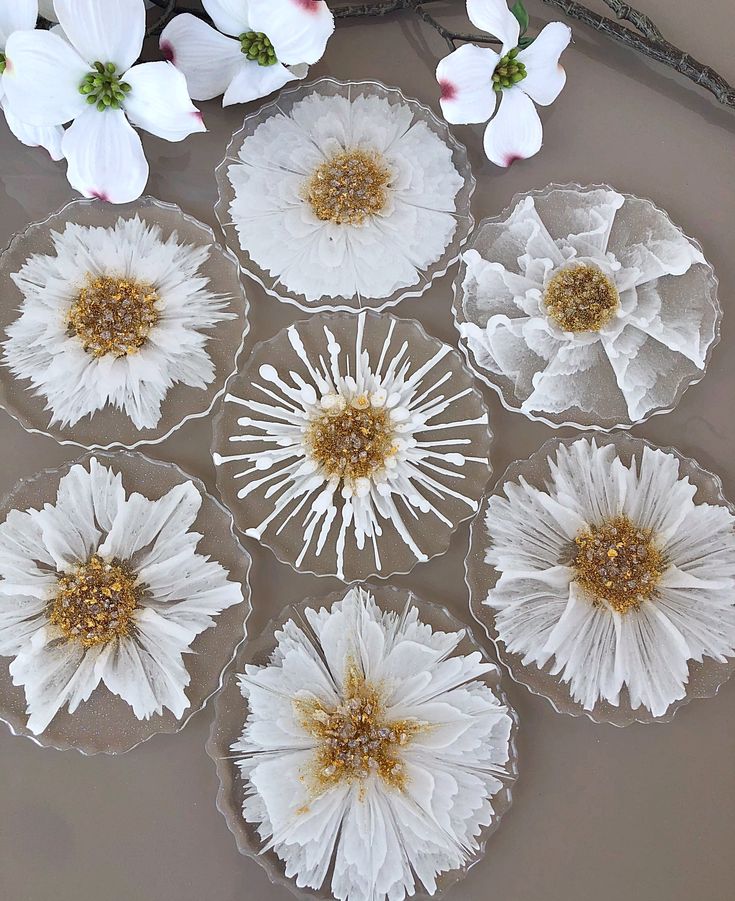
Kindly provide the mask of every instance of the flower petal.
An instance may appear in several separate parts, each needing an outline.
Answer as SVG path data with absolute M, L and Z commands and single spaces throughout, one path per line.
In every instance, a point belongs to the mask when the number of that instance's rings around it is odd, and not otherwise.
M 36 0 L 11 0 L 0 5 L 0 49 L 4 48 L 8 39 L 13 32 L 23 30 L 31 30 L 35 29 L 38 12 L 38 6 Z
M 188 93 L 185 75 L 168 62 L 159 61 L 136 65 L 126 73 L 126 80 L 132 88 L 125 101 L 125 110 L 132 123 L 163 139 L 174 142 L 181 141 L 194 132 L 206 132 L 201 113 L 192 103 Z
M 189 96 L 196 100 L 209 100 L 224 93 L 240 68 L 246 60 L 241 51 L 239 42 L 221 34 L 199 18 L 190 14 L 182 14 L 174 17 L 161 34 L 160 47 L 165 57 L 185 74 Z
M 455 124 L 465 124 L 485 122 L 490 118 L 497 104 L 497 96 L 492 87 L 492 75 L 499 59 L 499 54 L 488 48 L 482 48 L 466 43 L 440 61 L 436 70 L 436 77 L 441 89 L 440 103 L 444 117 L 449 122 Z
M 251 29 L 247 13 L 248 7 L 247 0 L 203 0 L 203 6 L 213 21 L 217 29 L 227 35 L 236 37 Z
M 565 24 L 558 22 L 551 22 L 544 27 L 533 43 L 519 53 L 517 60 L 525 64 L 528 76 L 519 83 L 519 87 L 538 104 L 545 106 L 551 104 L 558 96 L 566 83 L 566 72 L 559 63 L 559 57 L 571 40 L 571 29 Z
M 502 40 L 502 47 L 501 56 L 517 46 L 520 34 L 520 24 L 508 7 L 506 0 L 467 0 L 467 14 L 472 23 L 480 29 Z
M 334 17 L 325 0 L 248 0 L 248 14 L 251 30 L 265 33 L 270 40 L 280 62 L 287 65 L 304 63 L 309 64 L 316 63 L 324 54 L 327 42 L 334 30 Z
M 97 0 L 54 0 L 57 17 L 69 40 L 83 58 L 91 64 L 97 61 L 116 64 L 120 72 L 124 72 L 140 57 L 145 33 L 145 7 L 142 0 L 118 0 L 102 3 Z
M 62 147 L 68 162 L 67 178 L 72 186 L 86 197 L 98 197 L 112 203 L 124 203 L 139 198 L 147 183 L 149 170 L 139 136 L 128 122 L 122 110 L 107 110 L 101 113 L 95 108 L 87 108 L 72 124 L 63 136 Z
M 26 145 L 32 147 L 44 147 L 55 161 L 63 159 L 63 153 L 61 149 L 61 143 L 64 132 L 62 126 L 50 126 L 46 127 L 30 125 L 20 121 L 9 109 L 3 109 L 5 117 L 9 128 L 16 138 Z
M 12 113 L 22 116 L 22 120 L 32 125 L 47 126 L 60 125 L 73 119 L 87 108 L 86 100 L 79 90 L 79 85 L 89 69 L 72 47 L 57 35 L 42 31 L 20 31 L 11 35 L 6 46 L 6 67 L 3 80 L 7 103 Z
M 39 15 L 51 22 L 58 22 L 57 17 L 55 12 L 53 0 L 38 0 L 38 11 Z
M 297 76 L 284 66 L 279 63 L 269 66 L 261 66 L 256 62 L 246 60 L 236 74 L 226 91 L 223 98 L 223 107 L 237 103 L 245 103 L 263 97 L 281 88 L 290 81 L 297 80 Z
M 532 100 L 517 87 L 503 90 L 500 104 L 497 112 L 487 126 L 484 137 L 484 147 L 487 157 L 498 166 L 509 167 L 516 159 L 524 159 L 535 155 L 542 146 L 542 125 Z

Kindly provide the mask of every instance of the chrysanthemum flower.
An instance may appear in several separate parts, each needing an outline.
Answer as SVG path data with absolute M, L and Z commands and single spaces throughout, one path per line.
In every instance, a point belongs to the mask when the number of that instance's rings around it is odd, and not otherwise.
M 12 510 L 0 527 L 0 655 L 14 657 L 9 667 L 14 684 L 25 687 L 29 731 L 40 735 L 65 704 L 71 714 L 101 683 L 128 703 L 139 720 L 170 710 L 179 719 L 189 704 L 185 691 L 190 679 L 183 658 L 197 635 L 214 625 L 213 616 L 242 601 L 241 584 L 228 581 L 228 573 L 217 563 L 194 552 L 201 536 L 191 531 L 203 498 L 191 481 L 182 483 L 154 502 L 137 493 L 127 495 L 120 475 L 91 458 L 87 467 L 77 464 L 61 479 L 55 503 L 46 503 L 42 509 Z
M 143 0 L 117 0 L 108 3 L 97 0 L 54 0 L 55 10 L 65 36 L 45 31 L 16 31 L 7 39 L 4 84 L 10 112 L 32 125 L 51 128 L 72 121 L 63 136 L 61 149 L 68 162 L 67 178 L 72 186 L 85 196 L 121 203 L 137 199 L 147 184 L 149 169 L 140 138 L 133 124 L 165 140 L 180 141 L 195 132 L 206 131 L 199 111 L 192 105 L 183 74 L 167 62 L 153 62 L 134 65 L 140 55 L 145 34 L 145 6 Z
M 19 316 L 7 329 L 8 337 L 3 346 L 3 362 L 18 379 L 29 379 L 33 390 L 47 399 L 52 422 L 67 428 L 109 405 L 125 412 L 137 429 L 154 428 L 161 418 L 161 405 L 171 387 L 178 383 L 203 389 L 215 379 L 215 366 L 207 350 L 208 334 L 217 323 L 236 317 L 229 309 L 229 299 L 208 290 L 209 281 L 203 269 L 212 248 L 181 243 L 175 231 L 164 239 L 159 225 L 150 225 L 137 216 L 118 219 L 113 228 L 91 227 L 68 222 L 62 232 L 52 232 L 55 254 L 33 254 L 12 278 L 24 296 Z
M 464 151 L 430 111 L 398 92 L 375 83 L 343 83 L 327 79 L 293 90 L 252 118 L 234 138 L 221 169 L 219 217 L 226 232 L 240 249 L 242 266 L 274 294 L 307 309 L 381 307 L 426 290 L 434 276 L 442 274 L 455 257 L 473 222 L 468 208 L 472 182 Z
M 334 28 L 333 14 L 324 0 L 203 0 L 203 5 L 217 28 L 212 27 L 195 16 L 186 13 L 175 16 L 161 34 L 160 43 L 162 53 L 184 73 L 191 97 L 196 100 L 208 100 L 223 94 L 223 105 L 248 102 L 276 91 L 292 80 L 305 78 L 309 66 L 321 58 Z
M 215 428 L 215 462 L 221 491 L 247 535 L 262 540 L 298 568 L 304 565 L 348 579 L 408 570 L 444 547 L 457 523 L 473 514 L 488 474 L 489 433 L 486 407 L 452 348 L 426 336 L 414 322 L 364 313 L 318 316 L 292 326 L 252 354 L 248 367 L 231 385 Z
M 63 158 L 61 147 L 63 129 L 59 126 L 46 127 L 30 125 L 9 110 L 4 102 L 4 78 L 7 65 L 5 53 L 8 38 L 16 31 L 35 29 L 39 11 L 37 0 L 11 0 L 13 1 L 0 4 L 0 104 L 11 132 L 23 143 L 31 147 L 43 146 L 55 161 Z
M 466 43 L 440 61 L 435 72 L 441 88 L 440 105 L 447 121 L 454 124 L 484 123 L 490 120 L 484 135 L 485 154 L 496 165 L 506 167 L 516 160 L 527 158 L 538 152 L 542 144 L 542 124 L 534 104 L 549 105 L 556 99 L 565 85 L 566 75 L 558 59 L 571 40 L 571 29 L 559 21 L 547 24 L 532 42 L 519 45 L 520 31 L 519 21 L 509 9 L 505 0 L 467 0 L 468 17 L 477 28 L 501 40 L 500 52 Z
M 262 842 L 284 861 L 286 873 L 300 887 L 320 889 L 330 877 L 333 897 L 342 901 L 400 901 L 420 887 L 434 895 L 439 874 L 466 865 L 478 851 L 480 832 L 497 818 L 493 798 L 516 777 L 511 738 L 515 715 L 484 679 L 497 669 L 476 651 L 465 656 L 455 653 L 465 633 L 434 631 L 419 620 L 416 606 L 408 605 L 402 614 L 381 611 L 369 591 L 355 587 L 329 609 L 306 609 L 307 628 L 290 619 L 276 635 L 277 643 L 268 666 L 249 665 L 239 681 L 250 710 L 242 737 L 232 746 L 246 784 L 243 817 L 256 825 Z
M 521 198 L 499 218 L 482 221 L 475 234 L 472 248 L 463 254 L 464 275 L 455 310 L 462 339 L 471 352 L 474 366 L 499 392 L 509 407 L 559 424 L 568 421 L 587 427 L 629 425 L 674 406 L 688 385 L 702 378 L 708 355 L 718 336 L 720 312 L 716 299 L 716 280 L 699 247 L 649 201 L 623 194 L 605 186 L 552 186 Z
M 551 673 L 569 685 L 572 697 L 590 712 L 600 700 L 618 707 L 622 689 L 626 688 L 632 709 L 643 707 L 658 718 L 686 694 L 689 662 L 709 657 L 721 662 L 735 654 L 735 517 L 728 506 L 695 502 L 696 488 L 681 474 L 676 456 L 647 445 L 625 465 L 611 442 L 598 447 L 596 440 L 580 439 L 568 445 L 560 443 L 548 459 L 550 476 L 544 488 L 533 487 L 525 478 L 504 483 L 503 494 L 490 497 L 485 522 L 489 541 L 485 558 L 501 575 L 484 602 L 495 611 L 495 630 L 508 651 L 522 656 L 523 665 L 551 666 Z

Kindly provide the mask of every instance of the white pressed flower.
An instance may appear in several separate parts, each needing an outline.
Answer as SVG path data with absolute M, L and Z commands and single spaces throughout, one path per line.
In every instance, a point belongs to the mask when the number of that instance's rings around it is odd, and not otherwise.
M 29 379 L 34 391 L 46 398 L 53 422 L 67 428 L 109 405 L 125 412 L 137 429 L 153 428 L 161 419 L 161 403 L 176 382 L 203 389 L 215 379 L 215 366 L 207 350 L 208 332 L 218 323 L 236 316 L 228 311 L 229 299 L 208 290 L 208 279 L 202 269 L 209 257 L 210 247 L 181 244 L 175 231 L 164 240 L 159 226 L 148 224 L 137 216 L 127 219 L 120 217 L 113 228 L 87 227 L 69 221 L 62 232 L 53 232 L 54 255 L 33 254 L 12 278 L 24 296 L 19 316 L 7 329 L 3 361 L 17 379 Z
M 501 392 L 510 405 L 529 415 L 549 414 L 587 425 L 628 424 L 643 420 L 654 412 L 672 407 L 686 386 L 702 376 L 709 351 L 718 333 L 719 310 L 714 299 L 716 281 L 700 250 L 653 203 L 603 187 L 550 186 L 537 196 L 524 196 L 506 217 L 481 223 L 475 249 L 465 252 L 459 329 L 479 369 Z
M 200 112 L 192 105 L 183 74 L 167 62 L 153 62 L 134 65 L 140 55 L 145 34 L 145 6 L 143 0 L 54 0 L 54 7 L 64 34 L 42 31 L 16 31 L 7 39 L 6 66 L 3 82 L 11 112 L 34 126 L 53 127 L 72 121 L 63 136 L 61 149 L 68 162 L 67 178 L 72 186 L 85 196 L 121 203 L 138 199 L 147 183 L 149 168 L 135 125 L 168 141 L 181 141 L 192 133 L 206 130 Z
M 559 21 L 547 24 L 533 41 L 520 43 L 520 24 L 503 0 L 467 0 L 467 14 L 475 26 L 500 40 L 502 45 L 500 52 L 466 43 L 440 61 L 435 74 L 442 90 L 440 102 L 445 118 L 453 124 L 489 123 L 485 131 L 484 146 L 486 155 L 496 165 L 506 167 L 516 160 L 527 158 L 538 152 L 542 144 L 542 125 L 534 104 L 545 106 L 553 102 L 564 87 L 566 75 L 558 60 L 571 40 L 571 29 Z
M 233 192 L 227 224 L 234 225 L 241 248 L 258 267 L 271 275 L 274 294 L 283 289 L 304 298 L 309 307 L 319 300 L 362 306 L 412 287 L 419 294 L 431 281 L 426 271 L 444 256 L 462 219 L 469 221 L 469 213 L 458 209 L 458 196 L 465 182 L 455 165 L 449 136 L 431 128 L 424 108 L 379 85 L 346 85 L 348 96 L 334 92 L 344 86 L 329 79 L 303 90 L 304 94 L 284 111 L 276 105 L 235 151 L 239 162 L 228 164 L 226 174 Z
M 334 17 L 325 0 L 203 0 L 203 5 L 217 28 L 213 28 L 196 16 L 185 14 L 175 16 L 161 34 L 160 45 L 163 55 L 185 74 L 191 97 L 197 100 L 208 100 L 224 94 L 223 105 L 248 102 L 276 91 L 292 80 L 305 78 L 310 64 L 314 64 L 323 56 L 327 42 L 334 29 Z
M 0 4 L 0 104 L 11 132 L 23 143 L 29 146 L 43 146 L 55 161 L 63 158 L 61 144 L 63 129 L 57 125 L 46 127 L 28 124 L 8 109 L 4 100 L 5 90 L 4 86 L 7 63 L 5 55 L 6 45 L 10 35 L 17 31 L 32 31 L 36 26 L 39 9 L 38 0 L 11 0 Z
M 329 609 L 306 609 L 307 628 L 289 620 L 277 634 L 278 643 L 267 666 L 249 665 L 239 681 L 250 710 L 242 737 L 232 747 L 246 783 L 243 817 L 257 826 L 262 842 L 284 861 L 286 874 L 300 887 L 320 889 L 329 877 L 332 896 L 342 901 L 400 901 L 420 887 L 434 895 L 438 874 L 465 866 L 478 851 L 481 830 L 497 819 L 493 798 L 516 777 L 512 747 L 513 713 L 483 679 L 497 670 L 477 652 L 465 656 L 455 653 L 465 632 L 436 632 L 419 620 L 416 606 L 408 606 L 402 615 L 380 610 L 370 592 L 355 586 Z
M 224 403 L 234 405 L 235 424 L 216 436 L 218 477 L 238 495 L 232 507 L 244 506 L 245 534 L 281 545 L 297 568 L 312 554 L 311 562 L 343 578 L 354 571 L 356 553 L 365 572 L 384 572 L 383 555 L 405 568 L 427 559 L 434 544 L 448 538 L 457 523 L 477 509 L 478 496 L 487 478 L 488 419 L 482 400 L 452 360 L 453 349 L 427 338 L 430 347 L 415 347 L 415 353 L 431 353 L 425 363 L 413 364 L 411 339 L 420 340 L 415 325 L 392 318 L 378 340 L 371 334 L 380 330 L 378 314 L 363 314 L 313 319 L 308 344 L 302 340 L 303 324 L 288 327 L 281 347 L 272 351 L 273 360 L 233 386 Z M 345 325 L 339 342 L 333 333 Z M 290 539 L 279 538 L 286 529 Z
M 127 497 L 121 476 L 91 457 L 88 467 L 76 463 L 60 481 L 55 503 L 46 503 L 42 509 L 11 510 L 0 529 L 0 655 L 14 657 L 9 667 L 14 684 L 25 687 L 29 731 L 40 735 L 65 704 L 71 714 L 101 683 L 128 703 L 139 720 L 170 710 L 179 719 L 190 704 L 184 690 L 191 680 L 183 659 L 196 636 L 214 625 L 213 616 L 242 601 L 241 584 L 228 581 L 228 573 L 217 563 L 194 552 L 201 536 L 192 531 L 203 497 L 191 481 L 179 484 L 155 502 L 135 492 Z
M 625 465 L 612 444 L 598 446 L 595 440 L 580 439 L 568 446 L 561 444 L 548 461 L 551 476 L 542 490 L 522 479 L 504 484 L 503 495 L 490 497 L 485 524 L 490 541 L 485 558 L 501 575 L 485 602 L 494 611 L 497 634 L 509 652 L 521 655 L 523 664 L 543 667 L 551 661 L 551 673 L 569 684 L 572 697 L 589 711 L 601 700 L 618 707 L 622 689 L 626 687 L 632 708 L 644 707 L 656 718 L 686 694 L 689 661 L 701 661 L 706 656 L 721 662 L 735 653 L 735 518 L 726 506 L 695 502 L 696 487 L 680 474 L 676 456 L 645 445 L 639 459 Z

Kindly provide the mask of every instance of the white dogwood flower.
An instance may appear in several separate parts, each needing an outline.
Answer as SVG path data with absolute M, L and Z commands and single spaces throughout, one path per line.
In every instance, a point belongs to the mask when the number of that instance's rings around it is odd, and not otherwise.
M 7 42 L 3 84 L 11 113 L 34 126 L 53 127 L 72 122 L 63 135 L 61 149 L 68 162 L 67 176 L 71 186 L 84 195 L 122 204 L 140 197 L 148 179 L 149 169 L 140 138 L 133 125 L 169 141 L 180 141 L 193 133 L 205 130 L 201 115 L 191 102 L 183 74 L 165 61 L 134 65 L 140 54 L 145 34 L 145 6 L 143 0 L 117 0 L 103 3 L 98 0 L 55 0 L 54 7 L 66 39 L 56 32 L 20 30 L 10 35 Z
M 478 854 L 482 829 L 497 820 L 496 798 L 514 779 L 513 712 L 485 679 L 498 671 L 478 653 L 457 652 L 465 631 L 436 631 L 420 620 L 416 605 L 408 604 L 402 615 L 380 609 L 370 591 L 355 586 L 328 609 L 306 609 L 303 626 L 292 618 L 277 633 L 278 643 L 267 666 L 248 665 L 239 682 L 250 711 L 242 736 L 232 747 L 245 782 L 244 819 L 255 824 L 263 844 L 275 851 L 298 886 L 319 890 L 327 883 L 337 901 L 401 901 L 419 890 L 434 895 L 439 874 L 467 865 Z
M 454 124 L 488 123 L 484 138 L 484 150 L 489 159 L 498 166 L 507 167 L 517 159 L 528 158 L 538 152 L 542 144 L 542 124 L 534 104 L 545 106 L 553 102 L 564 87 L 567 75 L 559 63 L 559 57 L 571 40 L 571 29 L 559 21 L 547 24 L 533 41 L 520 43 L 520 24 L 503 0 L 467 0 L 467 14 L 476 27 L 501 40 L 500 52 L 466 43 L 440 61 L 435 72 L 441 88 L 440 105 L 447 121 Z
M 223 94 L 223 105 L 247 102 L 268 95 L 293 80 L 306 77 L 309 64 L 316 63 L 324 54 L 327 42 L 334 29 L 333 14 L 324 0 L 203 0 L 203 6 L 215 24 L 216 29 L 191 14 L 176 15 L 164 30 L 159 41 L 163 55 L 185 74 L 190 95 L 196 100 L 207 100 Z

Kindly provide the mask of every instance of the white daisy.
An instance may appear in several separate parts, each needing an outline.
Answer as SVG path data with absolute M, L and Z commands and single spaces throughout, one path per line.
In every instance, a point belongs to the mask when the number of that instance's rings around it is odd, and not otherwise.
M 579 439 L 569 444 L 560 443 L 548 457 L 549 476 L 544 488 L 533 487 L 523 475 L 502 485 L 503 494 L 490 497 L 485 522 L 490 541 L 485 558 L 501 575 L 484 602 L 495 611 L 496 634 L 510 653 L 523 655 L 522 664 L 543 667 L 551 660 L 551 673 L 569 685 L 572 698 L 590 712 L 600 700 L 618 706 L 625 686 L 632 708 L 644 707 L 655 717 L 662 716 L 675 701 L 685 698 L 689 661 L 701 661 L 706 656 L 721 662 L 735 654 L 735 518 L 728 506 L 695 502 L 696 487 L 681 475 L 677 456 L 646 445 L 625 465 L 612 442 L 599 446 L 595 440 Z
M 190 704 L 184 690 L 191 680 L 183 660 L 196 636 L 214 625 L 213 616 L 243 600 L 240 583 L 228 581 L 228 573 L 217 563 L 194 552 L 202 536 L 192 531 L 203 497 L 191 481 L 179 484 L 155 502 L 136 492 L 127 496 L 121 476 L 92 457 L 86 466 L 76 463 L 59 483 L 56 502 L 40 509 L 12 510 L 0 528 L 0 655 L 14 657 L 9 669 L 15 685 L 25 687 L 29 731 L 40 735 L 65 704 L 72 714 L 81 702 L 86 701 L 101 682 L 114 694 L 126 700 L 139 720 L 170 710 L 179 719 Z
M 603 187 L 552 186 L 518 200 L 510 211 L 480 224 L 472 249 L 463 253 L 464 275 L 455 309 L 461 336 L 471 352 L 475 367 L 500 393 L 507 406 L 556 425 L 569 421 L 584 426 L 627 426 L 674 406 L 687 386 L 702 377 L 709 352 L 718 337 L 720 312 L 716 299 L 716 281 L 698 246 L 650 202 Z
M 17 379 L 29 379 L 34 392 L 46 399 L 52 423 L 68 428 L 109 405 L 124 412 L 138 430 L 155 427 L 161 418 L 161 405 L 170 389 L 178 383 L 204 390 L 215 378 L 215 367 L 207 348 L 209 333 L 218 323 L 235 318 L 230 298 L 210 291 L 206 267 L 213 245 L 196 246 L 180 242 L 175 230 L 164 239 L 160 226 L 148 224 L 136 215 L 131 218 L 119 217 L 112 228 L 90 227 L 67 221 L 62 232 L 50 232 L 55 254 L 32 254 L 12 278 L 24 297 L 18 317 L 7 329 L 3 361 Z
M 289 82 L 307 76 L 309 64 L 314 64 L 323 56 L 327 42 L 334 30 L 334 17 L 325 0 L 203 0 L 203 6 L 217 28 L 212 27 L 194 15 L 184 13 L 174 17 L 161 34 L 160 45 L 163 55 L 185 74 L 190 95 L 196 100 L 208 100 L 223 94 L 223 105 L 248 102 L 272 93 Z
M 4 101 L 5 90 L 4 84 L 6 65 L 5 49 L 9 36 L 17 31 L 32 31 L 36 26 L 39 9 L 38 0 L 11 0 L 13 1 L 0 4 L 0 107 L 3 111 L 8 126 L 17 139 L 29 146 L 43 146 L 55 161 L 63 158 L 61 147 L 63 130 L 59 125 L 47 127 L 29 125 L 8 109 Z
M 507 793 L 496 812 L 494 799 L 515 779 L 514 713 L 485 680 L 498 671 L 476 648 L 468 655 L 455 654 L 466 633 L 434 631 L 419 620 L 417 610 L 410 599 L 402 614 L 381 611 L 369 591 L 355 586 L 329 609 L 305 609 L 307 627 L 290 620 L 275 634 L 278 642 L 267 666 L 248 665 L 239 680 L 250 711 L 242 736 L 232 747 L 246 783 L 243 817 L 256 825 L 262 842 L 284 861 L 286 875 L 300 887 L 319 889 L 330 877 L 332 895 L 340 901 L 400 901 L 420 887 L 434 895 L 439 874 L 466 866 L 480 850 L 479 836 L 508 805 Z
M 323 307 L 386 306 L 409 294 L 420 294 L 437 274 L 442 274 L 454 259 L 472 224 L 468 203 L 473 186 L 464 151 L 429 110 L 376 83 L 351 84 L 326 79 L 290 92 L 249 120 L 233 140 L 220 173 L 220 202 L 216 210 L 224 228 L 242 252 L 241 264 L 273 294 L 311 309 L 321 301 Z
M 215 429 L 215 460 L 220 488 L 247 535 L 271 545 L 282 560 L 349 579 L 404 570 L 445 548 L 458 523 L 473 514 L 488 476 L 488 414 L 481 397 L 452 348 L 426 336 L 417 323 L 371 313 L 314 316 L 292 326 L 252 353 L 247 369 L 232 384 Z

